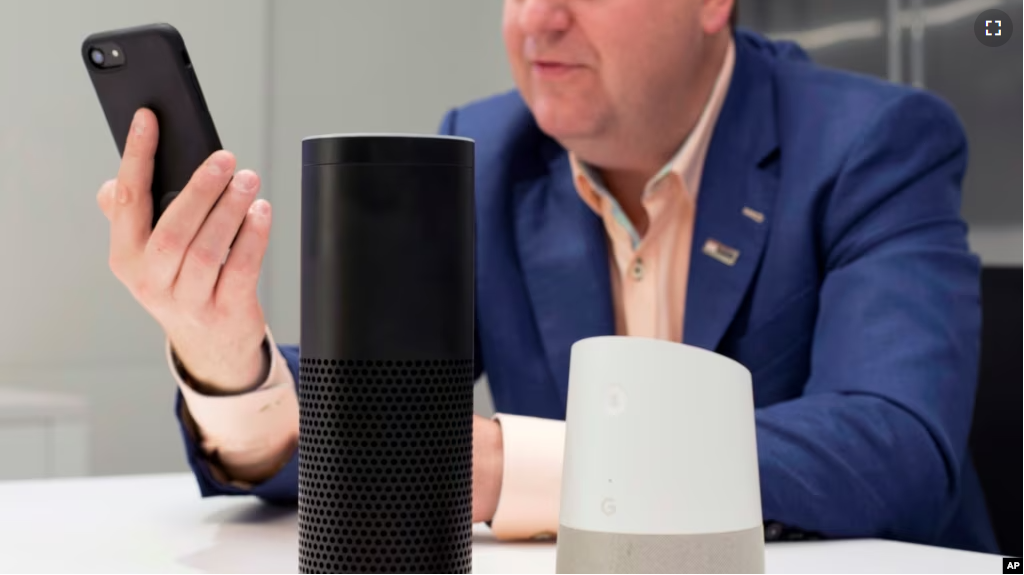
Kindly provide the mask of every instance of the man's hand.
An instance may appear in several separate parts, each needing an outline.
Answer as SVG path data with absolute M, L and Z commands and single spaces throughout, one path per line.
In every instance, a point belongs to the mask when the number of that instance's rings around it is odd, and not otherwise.
M 228 151 L 217 151 L 208 158 L 161 217 L 155 228 L 151 229 L 153 209 L 151 191 L 158 127 L 154 113 L 145 109 L 137 111 L 127 141 L 117 178 L 102 185 L 96 200 L 111 223 L 109 265 L 114 274 L 164 329 L 177 355 L 193 378 L 220 391 L 237 391 L 256 384 L 265 367 L 262 346 L 265 333 L 265 318 L 257 297 L 257 281 L 268 242 L 271 219 L 270 205 L 264 200 L 254 201 L 260 185 L 258 176 L 248 169 L 235 173 L 235 157 Z
M 497 421 L 474 415 L 473 442 L 473 522 L 482 522 L 492 520 L 496 510 L 501 490 L 503 469 L 503 450 L 502 431 L 500 425 Z

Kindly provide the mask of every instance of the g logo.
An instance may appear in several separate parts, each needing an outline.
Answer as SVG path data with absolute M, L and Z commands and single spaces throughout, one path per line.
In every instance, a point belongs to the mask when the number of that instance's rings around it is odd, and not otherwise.
M 607 516 L 613 516 L 616 512 L 616 501 L 612 498 L 608 497 L 601 501 L 601 509 L 603 513 Z

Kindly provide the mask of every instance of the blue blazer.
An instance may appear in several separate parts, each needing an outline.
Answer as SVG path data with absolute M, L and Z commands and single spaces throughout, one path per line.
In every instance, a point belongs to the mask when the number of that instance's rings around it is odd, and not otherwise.
M 836 537 L 881 537 L 995 552 L 996 546 L 967 446 L 976 382 L 980 334 L 979 260 L 969 252 L 958 206 L 967 153 L 964 131 L 951 107 L 931 94 L 813 65 L 795 45 L 770 42 L 752 33 L 738 30 L 735 72 L 708 150 L 698 201 L 685 314 L 684 342 L 724 354 L 748 366 L 753 376 L 764 519 Z M 499 412 L 564 419 L 571 345 L 582 338 L 615 333 L 608 256 L 603 222 L 578 198 L 565 149 L 540 131 L 518 93 L 507 93 L 448 112 L 440 131 L 476 140 L 477 371 L 486 371 Z M 275 476 L 249 490 L 216 482 L 189 432 L 185 433 L 188 456 L 204 495 L 253 493 L 271 501 L 297 498 L 297 455 Z M 725 265 L 701 252 L 709 237 L 740 251 L 734 266 Z M 298 348 L 281 346 L 297 382 Z M 764 214 L 762 223 L 743 215 L 744 207 Z

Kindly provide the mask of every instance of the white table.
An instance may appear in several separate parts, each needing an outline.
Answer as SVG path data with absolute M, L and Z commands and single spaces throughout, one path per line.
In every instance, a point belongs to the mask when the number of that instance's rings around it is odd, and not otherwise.
M 297 533 L 295 509 L 271 507 L 251 498 L 200 498 L 191 475 L 169 475 L 0 482 L 0 572 L 191 572 L 256 573 L 297 571 Z M 962 572 L 1001 573 L 1000 556 L 877 540 L 853 540 L 826 542 L 774 543 L 767 546 L 768 572 L 809 573 L 845 572 L 930 573 Z M 498 543 L 478 525 L 474 542 L 474 571 L 485 573 L 554 573 L 555 547 L 552 543 Z

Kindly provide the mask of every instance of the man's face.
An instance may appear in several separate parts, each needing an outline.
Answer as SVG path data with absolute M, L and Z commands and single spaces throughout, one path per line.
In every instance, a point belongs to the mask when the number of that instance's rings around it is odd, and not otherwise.
M 515 82 L 542 130 L 563 143 L 623 134 L 623 126 L 649 124 L 668 109 L 682 104 L 687 84 L 692 81 L 700 61 L 704 31 L 726 23 L 730 3 L 704 0 L 505 0 L 503 34 Z

